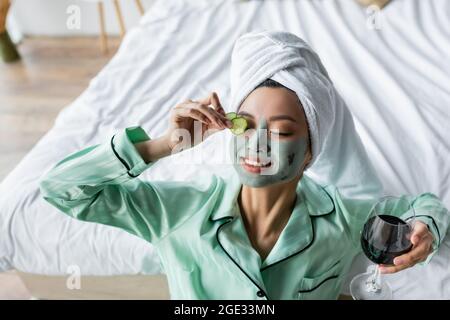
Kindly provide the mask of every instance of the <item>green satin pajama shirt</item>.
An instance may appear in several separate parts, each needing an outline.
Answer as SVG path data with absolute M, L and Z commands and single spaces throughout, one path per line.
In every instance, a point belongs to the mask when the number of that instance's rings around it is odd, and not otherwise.
M 305 175 L 298 184 L 296 205 L 285 227 L 267 258 L 263 261 L 251 245 L 242 220 L 237 199 L 242 184 L 235 178 L 222 178 L 214 175 L 208 180 L 187 182 L 161 181 L 144 181 L 137 177 L 153 164 L 144 161 L 134 146 L 135 143 L 151 139 L 141 127 L 137 126 L 120 131 L 107 142 L 92 146 L 70 155 L 58 163 L 40 180 L 40 189 L 45 199 L 66 214 L 76 219 L 118 227 L 150 242 L 155 246 L 167 276 L 172 299 L 336 299 L 353 259 L 360 251 L 360 232 L 374 202 L 342 198 L 335 186 L 321 187 Z M 436 196 L 426 193 L 417 197 L 405 196 L 413 202 L 419 219 L 427 224 L 435 237 L 434 250 L 438 248 L 448 226 L 447 210 Z M 409 217 L 407 212 L 401 218 Z

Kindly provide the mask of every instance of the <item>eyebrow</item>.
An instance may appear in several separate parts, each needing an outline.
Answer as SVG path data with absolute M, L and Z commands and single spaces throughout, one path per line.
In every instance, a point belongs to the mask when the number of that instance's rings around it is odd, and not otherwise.
M 248 113 L 244 111 L 241 111 L 237 114 L 239 115 L 243 115 L 248 117 L 252 119 L 254 119 L 254 116 L 249 113 Z
M 293 121 L 291 122 L 297 123 L 297 121 L 293 118 L 287 115 L 279 115 L 277 116 L 273 116 L 269 118 L 269 121 L 286 120 Z
M 291 121 L 295 123 L 297 123 L 297 121 L 293 118 L 287 115 L 277 115 L 269 118 L 269 121 L 287 120 Z M 252 119 L 254 119 L 254 116 L 244 111 L 242 111 L 237 114 L 242 115 L 243 115 L 248 117 Z

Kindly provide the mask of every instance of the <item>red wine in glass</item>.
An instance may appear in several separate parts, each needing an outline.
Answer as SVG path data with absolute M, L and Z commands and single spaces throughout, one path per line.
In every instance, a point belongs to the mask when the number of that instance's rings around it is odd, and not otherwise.
M 392 265 L 395 257 L 402 255 L 410 251 L 412 247 L 409 237 L 411 232 L 409 224 L 397 217 L 386 215 L 379 215 L 369 219 L 366 223 L 361 238 L 361 242 L 362 248 L 366 256 L 373 262 L 377 264 Z
M 387 282 L 382 279 L 379 272 L 378 265 L 393 265 L 395 258 L 408 252 L 412 249 L 412 244 L 410 240 L 414 224 L 415 216 L 414 208 L 406 197 L 394 197 L 388 196 L 382 198 L 374 205 L 370 211 L 369 217 L 362 229 L 360 240 L 362 249 L 365 255 L 376 265 L 365 273 L 355 276 L 350 284 L 350 290 L 353 298 L 357 300 L 392 299 L 392 291 Z M 407 216 L 407 221 L 402 220 L 399 216 Z

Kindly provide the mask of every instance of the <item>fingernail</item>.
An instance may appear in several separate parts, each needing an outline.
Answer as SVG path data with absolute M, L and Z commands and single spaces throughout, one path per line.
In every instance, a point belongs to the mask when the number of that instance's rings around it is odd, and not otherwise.
M 233 125 L 231 121 L 230 120 L 226 120 L 226 124 L 228 128 L 231 128 Z
M 394 258 L 394 263 L 395 265 L 399 265 L 403 264 L 403 260 L 401 259 L 396 258 L 395 260 Z

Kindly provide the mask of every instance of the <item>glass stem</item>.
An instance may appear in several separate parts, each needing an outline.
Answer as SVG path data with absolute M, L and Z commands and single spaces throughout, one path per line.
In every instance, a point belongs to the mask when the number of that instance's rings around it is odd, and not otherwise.
M 372 275 L 368 277 L 367 281 L 366 282 L 366 287 L 368 292 L 377 292 L 381 290 L 380 281 L 380 274 L 378 265 L 375 265 L 374 271 Z

